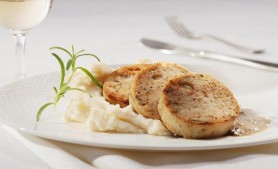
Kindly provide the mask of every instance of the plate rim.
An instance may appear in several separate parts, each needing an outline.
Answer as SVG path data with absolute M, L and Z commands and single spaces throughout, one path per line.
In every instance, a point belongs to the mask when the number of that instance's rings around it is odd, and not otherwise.
M 105 144 L 95 142 L 91 142 L 74 139 L 64 138 L 55 136 L 51 136 L 51 134 L 44 134 L 34 131 L 18 126 L 14 125 L 10 122 L 2 119 L 0 119 L 0 122 L 17 130 L 17 131 L 26 133 L 35 136 L 52 140 L 74 144 L 90 146 L 97 147 L 110 148 L 117 149 L 134 150 L 155 151 L 193 151 L 208 150 L 227 149 L 244 147 L 248 147 L 258 145 L 267 144 L 271 143 L 278 142 L 278 137 L 265 140 L 258 141 L 242 142 L 225 145 L 218 145 L 198 147 L 197 146 L 189 147 L 178 146 L 174 147 L 152 146 L 140 146 L 124 145 L 104 143 Z M 44 76 L 52 76 L 61 72 L 57 71 L 53 71 L 51 72 L 50 72 L 39 74 L 32 76 L 6 84 L 0 87 L 0 95 L 3 91 L 3 90 L 7 91 L 10 89 L 6 89 L 10 86 L 20 82 L 36 78 Z M 123 65 L 108 65 L 114 67 L 121 66 Z M 89 134 L 92 131 L 88 131 Z M 96 133 L 98 132 L 93 132 Z M 245 137 L 247 136 L 242 136 Z

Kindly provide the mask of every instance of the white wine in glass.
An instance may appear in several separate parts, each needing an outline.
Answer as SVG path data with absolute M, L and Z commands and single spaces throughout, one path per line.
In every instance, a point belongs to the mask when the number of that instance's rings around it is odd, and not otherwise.
M 52 4 L 52 0 L 0 0 L 0 25 L 8 29 L 12 34 L 16 42 L 16 56 L 18 60 L 18 70 L 16 78 L 21 79 L 25 77 L 25 46 L 26 36 L 29 31 L 34 27 L 41 23 L 47 15 L 50 9 Z

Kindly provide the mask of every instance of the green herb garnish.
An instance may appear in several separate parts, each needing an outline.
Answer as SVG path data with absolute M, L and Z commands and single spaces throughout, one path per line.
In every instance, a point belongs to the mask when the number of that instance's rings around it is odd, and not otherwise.
M 64 48 L 54 46 L 56 47 L 51 47 L 50 50 L 59 50 L 64 52 L 69 55 L 70 58 L 68 60 L 66 66 L 65 65 L 62 59 L 55 53 L 51 53 L 57 60 L 59 62 L 61 70 L 61 77 L 60 84 L 59 88 L 55 87 L 53 87 L 55 92 L 55 96 L 53 102 L 49 102 L 41 106 L 37 113 L 36 120 L 39 121 L 42 113 L 48 106 L 52 105 L 56 106 L 60 99 L 64 96 L 67 91 L 71 91 L 74 90 L 87 93 L 87 92 L 81 89 L 77 88 L 72 88 L 69 86 L 69 82 L 70 82 L 74 74 L 77 70 L 79 70 L 85 73 L 92 81 L 94 83 L 99 87 L 102 88 L 102 84 L 85 68 L 81 67 L 76 67 L 76 61 L 79 57 L 84 56 L 91 56 L 95 58 L 99 61 L 100 61 L 98 57 L 95 55 L 87 53 L 83 53 L 85 52 L 85 50 L 81 50 L 75 53 L 74 47 L 72 46 L 71 52 Z M 67 81 L 65 83 L 65 76 L 68 71 L 70 71 L 71 68 L 71 74 Z M 89 93 L 88 94 L 91 96 Z

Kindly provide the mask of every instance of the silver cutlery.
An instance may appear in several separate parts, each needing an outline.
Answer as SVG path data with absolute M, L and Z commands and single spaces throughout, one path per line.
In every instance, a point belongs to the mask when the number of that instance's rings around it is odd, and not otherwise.
M 226 40 L 216 36 L 208 34 L 198 35 L 198 36 L 196 35 L 187 28 L 177 17 L 173 16 L 170 16 L 165 18 L 170 27 L 179 35 L 186 38 L 191 39 L 202 39 L 207 38 L 215 40 L 221 42 L 234 48 L 241 51 L 251 53 L 258 54 L 266 52 L 262 49 L 255 49 L 240 45 Z
M 274 63 L 267 62 L 248 59 L 240 58 L 224 54 L 203 50 L 198 50 L 187 48 L 185 47 L 172 44 L 154 40 L 144 38 L 140 40 L 142 44 L 151 48 L 157 49 L 165 53 L 170 54 L 182 54 L 188 56 L 206 59 L 208 59 L 225 62 L 237 64 L 259 69 L 271 71 L 276 72 L 278 72 L 278 64 Z

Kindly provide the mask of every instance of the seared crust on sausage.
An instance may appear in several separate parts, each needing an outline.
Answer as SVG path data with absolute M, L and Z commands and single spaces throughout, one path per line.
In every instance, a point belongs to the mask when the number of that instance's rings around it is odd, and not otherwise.
M 122 107 L 126 107 L 129 103 L 129 99 L 130 89 L 133 82 L 134 76 L 144 68 L 148 66 L 148 64 L 133 64 L 135 65 L 130 65 L 121 67 L 112 72 L 106 79 L 103 86 L 103 95 L 107 101 L 108 101 L 113 104 L 118 104 Z
M 166 82 L 171 78 L 184 74 L 188 73 L 188 70 L 182 66 L 176 64 L 168 63 L 156 63 L 149 66 L 139 72 L 134 78 L 133 84 L 131 88 L 131 92 L 129 97 L 129 101 L 132 105 L 135 111 L 140 114 L 148 118 L 156 119 L 160 119 L 157 109 L 158 102 L 159 100 L 160 94 Z
M 158 111 L 162 121 L 169 130 L 175 134 L 187 138 L 211 138 L 225 135 L 229 130 L 233 128 L 235 119 L 237 118 L 240 113 L 240 109 L 237 101 L 229 89 L 221 83 L 209 75 L 197 74 L 187 74 L 169 80 L 165 86 L 161 94 L 158 106 Z

